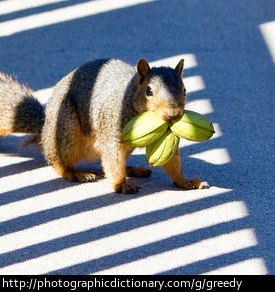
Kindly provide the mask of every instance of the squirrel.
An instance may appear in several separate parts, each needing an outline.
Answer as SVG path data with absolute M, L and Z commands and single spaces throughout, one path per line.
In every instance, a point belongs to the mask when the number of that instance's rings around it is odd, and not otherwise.
M 147 111 L 154 111 L 161 119 L 168 120 L 175 119 L 182 115 L 184 110 L 186 90 L 182 78 L 184 59 L 180 60 L 175 69 L 168 67 L 150 67 L 146 60 L 140 58 L 136 67 L 116 59 L 99 59 L 84 64 L 64 77 L 57 83 L 45 109 L 33 95 L 33 91 L 25 85 L 20 85 L 16 79 L 0 72 L 0 136 L 16 133 L 29 133 L 33 134 L 27 143 L 34 143 L 40 146 L 48 163 L 52 165 L 56 172 L 64 178 L 70 181 L 91 182 L 96 180 L 96 175 L 89 172 L 81 172 L 74 167 L 79 160 L 94 161 L 100 159 L 102 164 L 105 175 L 112 185 L 115 192 L 121 192 L 126 194 L 138 192 L 139 187 L 126 181 L 127 176 L 150 177 L 151 170 L 141 167 L 134 167 L 126 166 L 126 160 L 134 148 L 121 142 L 121 132 L 127 122 L 140 113 Z M 181 158 L 178 150 L 175 155 L 162 167 L 171 178 L 176 187 L 187 189 L 207 187 L 207 183 L 197 179 L 188 180 L 183 177 Z

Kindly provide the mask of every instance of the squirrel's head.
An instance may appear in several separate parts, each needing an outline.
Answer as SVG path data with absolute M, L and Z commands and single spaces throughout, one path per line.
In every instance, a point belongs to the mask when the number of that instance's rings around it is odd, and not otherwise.
M 183 114 L 185 102 L 185 88 L 182 79 L 182 74 L 184 62 L 182 58 L 174 69 L 167 67 L 150 68 L 146 60 L 142 59 L 138 61 L 137 70 L 137 77 L 138 97 L 136 101 L 136 106 L 139 112 L 150 111 L 156 112 L 159 117 L 166 121 L 178 118 Z

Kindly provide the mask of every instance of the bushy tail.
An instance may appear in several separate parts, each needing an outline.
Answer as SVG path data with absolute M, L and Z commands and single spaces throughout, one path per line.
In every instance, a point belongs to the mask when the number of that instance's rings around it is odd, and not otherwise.
M 40 140 L 41 133 L 44 122 L 45 115 L 43 106 L 33 95 L 33 91 L 27 87 L 18 83 L 15 79 L 0 72 L 0 136 L 9 134 L 14 133 L 30 133 L 34 134 L 27 143 L 38 143 Z

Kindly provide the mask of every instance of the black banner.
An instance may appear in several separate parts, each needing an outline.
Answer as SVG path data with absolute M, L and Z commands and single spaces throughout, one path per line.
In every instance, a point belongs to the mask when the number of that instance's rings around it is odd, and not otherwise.
M 111 288 L 117 288 L 121 289 L 126 288 L 143 288 L 151 289 L 161 291 L 169 289 L 174 289 L 178 288 L 185 291 L 241 291 L 251 288 L 255 289 L 260 288 L 267 287 L 268 284 L 272 284 L 272 276 L 2 276 L 0 286 L 4 289 L 18 291 L 27 291 L 25 290 L 41 291 L 57 289 L 64 289 L 67 291 L 88 291 L 102 288 L 106 289 Z

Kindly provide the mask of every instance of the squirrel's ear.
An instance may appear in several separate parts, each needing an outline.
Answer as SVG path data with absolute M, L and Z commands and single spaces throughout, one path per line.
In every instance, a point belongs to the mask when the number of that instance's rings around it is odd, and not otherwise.
M 138 62 L 137 66 L 138 78 L 138 85 L 142 83 L 147 75 L 149 72 L 150 74 L 151 69 L 150 69 L 149 65 L 145 59 L 140 59 Z
M 175 69 L 177 73 L 181 76 L 183 71 L 184 63 L 184 59 L 181 59 L 177 65 Z

